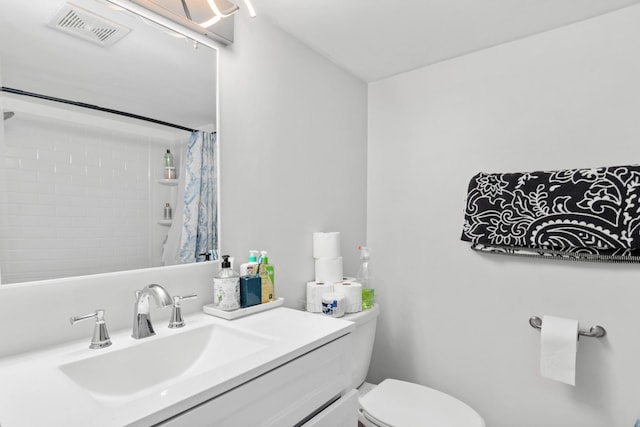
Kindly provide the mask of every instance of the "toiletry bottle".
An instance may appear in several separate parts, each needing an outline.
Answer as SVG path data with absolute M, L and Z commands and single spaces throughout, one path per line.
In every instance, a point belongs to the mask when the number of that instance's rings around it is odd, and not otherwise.
M 369 264 L 371 253 L 371 248 L 364 246 L 357 246 L 360 253 L 361 264 L 357 273 L 356 279 L 362 286 L 362 309 L 368 309 L 372 307 L 374 303 L 374 290 L 372 287 L 372 276 Z
M 169 203 L 166 203 L 165 207 L 164 208 L 164 220 L 171 220 L 172 218 L 172 209 Z
M 164 178 L 167 179 L 174 179 L 176 178 L 176 174 L 173 155 L 170 151 L 170 149 L 167 149 L 165 154 L 164 157 Z
M 259 274 L 261 279 L 262 293 L 262 303 L 270 302 L 275 299 L 274 278 L 274 266 L 268 263 L 268 256 L 267 251 L 261 251 L 260 263 L 259 270 Z
M 239 275 L 231 269 L 231 264 L 229 261 L 229 255 L 222 255 L 223 260 L 221 264 L 221 269 L 218 274 L 213 280 L 214 294 L 214 306 L 219 309 L 227 311 L 238 309 L 240 306 L 240 286 Z
M 249 253 L 248 262 L 241 264 L 240 269 L 240 276 L 255 275 L 257 270 L 258 263 L 257 259 L 258 251 L 254 250 L 250 250 Z

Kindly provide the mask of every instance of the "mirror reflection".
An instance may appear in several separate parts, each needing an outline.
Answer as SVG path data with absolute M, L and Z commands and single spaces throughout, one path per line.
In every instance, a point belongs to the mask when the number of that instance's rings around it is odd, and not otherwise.
M 103 1 L 79 0 L 68 2 L 5 0 L 0 3 L 0 86 L 6 89 L 0 95 L 3 118 L 0 129 L 0 284 L 12 283 L 143 268 L 197 261 L 197 254 L 217 249 L 216 83 L 216 52 Z M 196 205 L 190 206 L 182 202 L 198 185 Z M 172 155 L 175 175 L 167 175 L 167 151 Z M 62 20 L 69 28 L 57 28 Z M 49 98 L 72 101 L 64 104 Z M 37 98 L 20 92 L 43 95 Z M 86 108 L 86 103 L 101 109 Z

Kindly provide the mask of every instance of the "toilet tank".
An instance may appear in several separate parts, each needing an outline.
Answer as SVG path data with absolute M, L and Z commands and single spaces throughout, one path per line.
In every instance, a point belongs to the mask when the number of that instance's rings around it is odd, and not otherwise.
M 352 388 L 358 388 L 365 380 L 369 368 L 375 336 L 377 320 L 380 310 L 378 304 L 374 304 L 373 308 L 356 313 L 346 315 L 342 318 L 355 323 L 355 329 L 352 333 L 353 347 L 353 373 Z

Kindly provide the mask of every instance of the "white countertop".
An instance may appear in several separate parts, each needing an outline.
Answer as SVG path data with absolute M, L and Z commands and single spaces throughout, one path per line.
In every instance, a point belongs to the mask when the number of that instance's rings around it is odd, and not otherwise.
M 157 336 L 136 340 L 130 337 L 131 330 L 110 331 L 113 345 L 104 349 L 94 350 L 87 348 L 91 338 L 17 356 L 0 359 L 0 427 L 64 426 L 68 427 L 144 425 L 154 424 L 184 411 L 198 404 L 213 398 L 312 350 L 351 332 L 355 328 L 352 322 L 281 307 L 271 310 L 230 321 L 199 313 L 184 316 L 186 327 L 176 330 L 168 329 L 165 324 L 154 324 Z M 269 337 L 269 343 L 263 349 L 205 372 L 191 373 L 187 372 L 178 379 L 157 384 L 124 399 L 98 399 L 63 373 L 60 366 L 139 345 L 211 324 L 236 329 L 241 333 L 247 331 Z M 154 358 L 162 358 L 163 354 L 157 354 Z

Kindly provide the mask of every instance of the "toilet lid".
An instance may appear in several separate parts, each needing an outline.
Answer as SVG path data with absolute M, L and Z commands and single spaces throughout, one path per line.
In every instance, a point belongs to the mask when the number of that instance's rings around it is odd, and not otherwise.
M 420 385 L 392 379 L 386 379 L 360 399 L 360 405 L 364 416 L 376 424 L 397 427 L 429 426 L 446 427 L 485 427 L 484 421 L 474 410 L 462 402 L 442 392 Z

